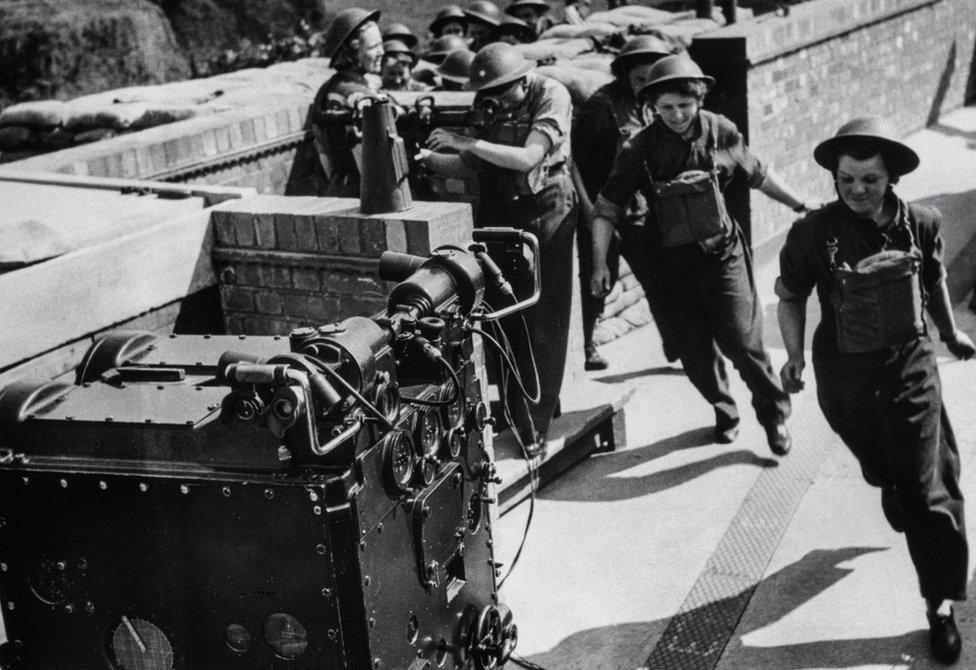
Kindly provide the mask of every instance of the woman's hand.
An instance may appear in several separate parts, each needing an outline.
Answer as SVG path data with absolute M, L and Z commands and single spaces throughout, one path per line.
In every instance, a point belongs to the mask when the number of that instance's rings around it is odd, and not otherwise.
M 790 358 L 782 368 L 780 372 L 781 383 L 785 392 L 790 394 L 797 393 L 804 389 L 805 385 L 802 379 L 802 375 L 805 364 L 805 360 L 802 358 Z
M 591 274 L 590 285 L 591 294 L 595 297 L 600 298 L 605 297 L 612 289 L 609 269 L 605 261 L 595 261 Z
M 443 128 L 436 128 L 431 133 L 427 140 L 426 144 L 429 148 L 439 152 L 449 151 L 460 152 L 471 147 L 476 141 L 474 138 L 462 135 Z
M 958 359 L 967 360 L 976 355 L 976 347 L 967 334 L 957 328 L 951 335 L 941 337 L 951 354 Z

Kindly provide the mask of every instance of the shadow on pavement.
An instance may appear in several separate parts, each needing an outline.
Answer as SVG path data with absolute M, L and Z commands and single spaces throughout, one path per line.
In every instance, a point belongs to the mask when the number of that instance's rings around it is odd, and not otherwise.
M 557 484 L 543 489 L 538 495 L 540 499 L 590 502 L 610 502 L 651 495 L 686 483 L 720 468 L 737 465 L 752 465 L 758 467 L 775 467 L 776 460 L 762 458 L 747 450 L 726 451 L 726 445 L 715 445 L 716 450 L 724 450 L 714 456 L 673 468 L 639 476 L 627 477 L 615 476 L 620 472 L 639 466 L 678 451 L 712 444 L 712 428 L 702 428 L 684 432 L 642 447 L 607 453 L 589 459 L 570 472 Z
M 836 584 L 853 571 L 839 564 L 885 548 L 874 547 L 847 547 L 839 549 L 811 551 L 800 560 L 769 576 L 756 587 L 681 614 L 675 618 L 615 625 L 581 631 L 566 638 L 550 650 L 530 656 L 528 660 L 550 670 L 632 670 L 637 664 L 635 652 L 651 653 L 650 645 L 657 643 L 649 665 L 656 670 L 669 670 L 654 662 L 664 658 L 664 647 L 688 651 L 686 661 L 695 661 L 680 667 L 712 668 L 722 655 L 726 640 L 701 639 L 700 630 L 706 629 L 723 607 L 741 607 L 741 600 L 750 598 L 755 590 L 767 586 L 783 596 L 747 628 L 736 631 L 740 636 L 774 623 Z M 739 637 L 734 638 L 726 651 L 734 655 L 736 668 L 790 670 L 809 668 L 843 668 L 869 664 L 897 666 L 905 662 L 904 653 L 925 659 L 927 652 L 926 630 L 917 630 L 899 636 L 861 639 L 830 640 L 774 647 L 745 647 Z M 662 633 L 671 637 L 656 641 Z
M 609 384 L 615 384 L 647 376 L 685 376 L 683 368 L 675 366 L 658 366 L 619 374 L 595 377 L 593 381 Z

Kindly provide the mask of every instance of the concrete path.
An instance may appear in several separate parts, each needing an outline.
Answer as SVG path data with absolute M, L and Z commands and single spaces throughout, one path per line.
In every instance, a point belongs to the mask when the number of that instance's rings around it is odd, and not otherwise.
M 627 448 L 592 458 L 538 494 L 529 535 L 520 562 L 503 588 L 502 599 L 513 608 L 520 630 L 519 655 L 550 670 L 712 669 L 928 668 L 927 623 L 904 539 L 889 528 L 881 513 L 879 492 L 863 483 L 857 463 L 825 424 L 818 407 L 811 373 L 805 391 L 794 398 L 794 452 L 780 464 L 770 455 L 761 430 L 752 415 L 745 386 L 734 378 L 733 389 L 744 419 L 740 438 L 732 445 L 709 444 L 713 415 L 677 366 L 666 363 L 653 325 L 603 347 L 613 364 L 609 371 L 591 376 L 606 384 L 632 384 L 637 392 L 627 408 Z M 972 217 L 976 178 L 976 113 L 971 107 L 948 116 L 939 126 L 909 138 L 932 171 L 903 182 L 903 191 L 915 199 L 937 200 L 948 215 Z M 970 536 L 976 538 L 976 362 L 955 362 L 943 350 L 940 365 L 945 401 L 959 439 Z M 531 506 L 525 503 L 500 519 L 499 560 L 509 564 L 520 539 Z M 976 668 L 976 605 L 962 604 L 957 617 L 967 644 L 959 668 Z M 766 323 L 775 369 L 785 360 L 774 322 Z M 955 309 L 961 326 L 976 338 L 976 319 L 963 302 Z M 763 303 L 772 304 L 772 270 L 759 274 Z M 954 223 L 946 243 L 960 245 L 962 226 Z

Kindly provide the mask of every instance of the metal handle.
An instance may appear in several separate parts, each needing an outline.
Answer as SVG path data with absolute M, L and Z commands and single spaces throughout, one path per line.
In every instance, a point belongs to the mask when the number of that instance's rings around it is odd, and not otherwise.
M 534 288 L 532 294 L 527 298 L 507 307 L 477 316 L 480 320 L 487 321 L 497 320 L 536 304 L 540 298 L 541 290 L 540 259 L 539 241 L 534 234 L 523 231 L 518 231 L 518 239 L 526 243 L 532 251 L 534 260 Z M 477 230 L 474 238 L 485 237 L 477 235 Z

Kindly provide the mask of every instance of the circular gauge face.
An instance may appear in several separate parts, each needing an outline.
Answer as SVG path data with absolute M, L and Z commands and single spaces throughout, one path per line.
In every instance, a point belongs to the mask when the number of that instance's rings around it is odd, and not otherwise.
M 28 581 L 33 594 L 42 602 L 49 605 L 60 605 L 67 599 L 70 586 L 66 572 L 66 564 L 48 559 L 43 559 L 36 570 L 30 577 Z
M 425 407 L 419 412 L 415 432 L 416 445 L 421 456 L 436 456 L 441 444 L 442 425 L 440 415 L 434 407 Z
M 450 457 L 450 458 L 455 459 L 459 457 L 467 443 L 466 435 L 461 431 L 457 429 L 454 429 L 449 431 L 445 439 L 445 446 Z
M 396 423 L 399 417 L 401 405 L 399 392 L 397 384 L 393 382 L 383 382 L 377 385 L 375 396 L 375 407 L 392 423 Z
M 421 484 L 425 486 L 430 485 L 435 479 L 439 469 L 439 465 L 435 458 L 425 457 L 421 461 L 418 476 Z
M 449 404 L 444 407 L 446 420 L 445 425 L 449 428 L 458 428 L 463 424 L 464 418 L 464 410 L 465 400 L 463 394 L 459 393 L 455 402 Z M 446 401 L 450 399 L 454 392 L 454 385 L 450 383 L 442 388 L 439 394 L 439 400 Z
M 478 402 L 471 411 L 472 424 L 475 430 L 479 432 L 483 431 L 488 424 L 489 416 L 489 411 L 487 405 L 483 402 Z
M 251 636 L 247 628 L 240 624 L 232 623 L 227 626 L 225 633 L 225 639 L 228 647 L 235 652 L 242 653 L 246 652 L 251 647 Z
M 123 616 L 111 629 L 109 644 L 110 655 L 114 668 L 121 670 L 173 670 L 174 652 L 171 644 L 161 629 L 152 623 L 142 619 Z
M 395 492 L 404 492 L 408 490 L 414 473 L 415 461 L 416 457 L 412 443 L 408 435 L 402 431 L 393 431 L 384 438 L 383 456 L 384 462 L 384 476 L 388 486 Z
M 292 660 L 298 658 L 306 651 L 308 644 L 308 636 L 305 628 L 298 619 L 288 614 L 282 613 L 277 613 L 269 616 L 265 623 L 264 632 L 266 642 L 276 656 L 285 660 Z

